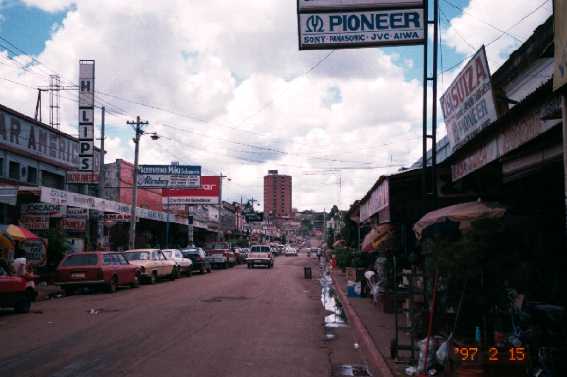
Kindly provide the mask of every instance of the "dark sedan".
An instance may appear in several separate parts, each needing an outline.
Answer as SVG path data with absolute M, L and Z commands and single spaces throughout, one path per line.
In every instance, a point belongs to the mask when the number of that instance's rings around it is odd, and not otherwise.
M 192 267 L 194 271 L 195 270 L 199 271 L 203 274 L 207 272 L 211 272 L 211 267 L 210 263 L 206 259 L 206 255 L 205 251 L 201 248 L 197 247 L 189 247 L 191 248 L 181 249 L 184 258 L 189 258 L 193 263 Z

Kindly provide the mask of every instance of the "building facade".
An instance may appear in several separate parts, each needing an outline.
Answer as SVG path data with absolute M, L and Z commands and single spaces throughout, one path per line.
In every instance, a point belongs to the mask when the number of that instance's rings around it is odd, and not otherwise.
M 292 177 L 287 175 L 280 175 L 277 170 L 269 170 L 267 176 L 264 176 L 264 215 L 273 218 L 292 218 Z

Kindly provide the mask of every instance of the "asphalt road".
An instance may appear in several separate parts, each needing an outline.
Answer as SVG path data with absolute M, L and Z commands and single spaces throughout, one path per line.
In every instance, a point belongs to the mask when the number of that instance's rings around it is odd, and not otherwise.
M 28 315 L 0 313 L 0 376 L 66 377 L 109 376 L 197 376 L 202 377 L 249 376 L 330 376 L 329 356 L 321 345 L 322 331 L 322 311 L 314 281 L 303 280 L 303 267 L 308 259 L 304 257 L 277 257 L 274 269 L 247 269 L 244 265 L 227 270 L 215 270 L 210 274 L 161 283 L 136 289 L 124 289 L 114 294 L 103 293 L 80 295 L 36 303 Z M 91 315 L 91 309 L 99 313 Z

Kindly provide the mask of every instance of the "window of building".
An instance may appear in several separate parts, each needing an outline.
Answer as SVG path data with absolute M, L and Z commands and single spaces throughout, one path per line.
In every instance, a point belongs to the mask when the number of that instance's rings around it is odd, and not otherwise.
M 20 178 L 20 165 L 18 162 L 10 161 L 9 164 L 9 178 L 16 180 L 19 180 Z
M 27 170 L 27 182 L 31 184 L 37 184 L 38 176 L 37 172 L 37 168 L 29 166 Z
M 64 189 L 65 183 L 65 177 L 60 175 L 54 174 L 45 170 L 41 170 L 41 185 L 44 186 L 59 189 Z

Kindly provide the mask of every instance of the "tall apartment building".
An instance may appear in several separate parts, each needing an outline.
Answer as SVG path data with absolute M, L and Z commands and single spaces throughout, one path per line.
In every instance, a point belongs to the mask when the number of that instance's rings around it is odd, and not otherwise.
M 292 215 L 292 177 L 287 175 L 279 175 L 277 170 L 269 170 L 268 175 L 264 176 L 264 215 L 273 218 L 290 218 Z

